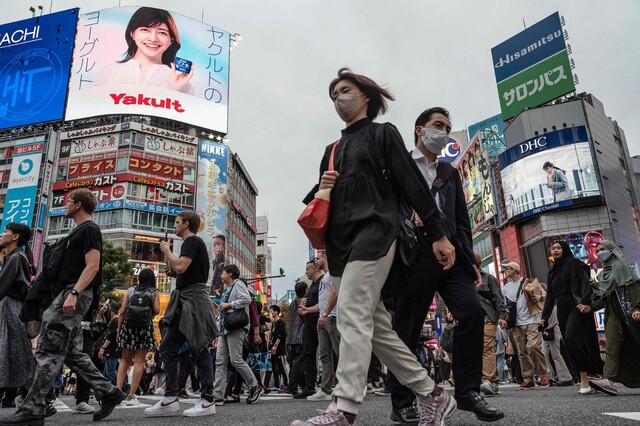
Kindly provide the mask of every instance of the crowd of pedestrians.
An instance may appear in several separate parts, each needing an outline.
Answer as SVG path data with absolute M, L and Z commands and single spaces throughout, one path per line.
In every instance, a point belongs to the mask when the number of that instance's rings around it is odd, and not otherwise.
M 102 233 L 90 217 L 98 205 L 96 196 L 86 188 L 70 192 L 64 216 L 76 223 L 60 250 L 46 252 L 38 275 L 29 244 L 33 230 L 19 223 L 8 223 L 0 238 L 0 397 L 4 407 L 16 406 L 14 414 L 0 418 L 0 426 L 38 424 L 57 413 L 55 399 L 64 388 L 76 395 L 76 411 L 102 421 L 120 404 L 137 407 L 141 393 L 160 395 L 158 402 L 144 410 L 145 416 L 212 416 L 218 407 L 241 402 L 254 405 L 268 392 L 289 393 L 295 400 L 328 401 L 328 407 L 307 420 L 294 420 L 291 426 L 354 425 L 367 393 L 391 397 L 391 421 L 409 425 L 442 425 L 458 409 L 472 412 L 479 421 L 492 422 L 505 417 L 487 398 L 500 396 L 500 383 L 517 382 L 522 390 L 579 384 L 578 394 L 604 393 L 617 396 L 616 383 L 640 388 L 640 376 L 633 363 L 640 346 L 640 279 L 613 242 L 604 240 L 596 246 L 602 272 L 592 281 L 589 266 L 576 259 L 564 239 L 553 240 L 548 250 L 553 263 L 547 277 L 527 277 L 523 265 L 506 259 L 501 264 L 501 280 L 481 270 L 483 257 L 474 253 L 466 203 L 458 170 L 436 158 L 448 142 L 452 118 L 447 110 L 436 106 L 419 113 L 413 128 L 415 149 L 408 153 L 394 125 L 373 123 L 394 98 L 389 91 L 367 77 L 342 68 L 329 86 L 329 95 L 344 126 L 340 140 L 326 148 L 320 167 L 319 182 L 304 199 L 309 203 L 319 189 L 332 191 L 325 245 L 305 266 L 306 280 L 297 280 L 290 305 L 262 306 L 235 264 L 224 264 L 220 275 L 223 287 L 220 299 L 212 299 L 207 285 L 210 265 L 206 244 L 198 235 L 201 217 L 190 210 L 178 213 L 174 225 L 175 235 L 183 241 L 176 255 L 169 240 L 160 243 L 169 276 L 175 278 L 175 288 L 163 313 L 153 271 L 144 268 L 119 302 L 99 303 L 102 277 Z M 422 328 L 435 297 L 447 324 L 437 347 L 428 344 Z M 398 206 L 404 202 L 411 206 L 415 235 L 414 261 L 407 262 Z M 51 299 L 37 320 L 25 319 L 26 300 L 34 291 Z M 603 360 L 592 311 L 605 308 L 605 355 Z M 180 398 L 197 396 L 193 407 L 181 411 Z M 154 320 L 159 314 L 160 343 L 156 339 Z M 98 410 L 90 405 L 91 391 L 100 404 Z M 67 367 L 68 380 L 61 380 Z

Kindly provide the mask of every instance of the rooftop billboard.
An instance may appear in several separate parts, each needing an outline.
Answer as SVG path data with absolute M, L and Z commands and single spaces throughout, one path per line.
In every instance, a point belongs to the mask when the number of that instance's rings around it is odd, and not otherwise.
M 162 117 L 221 132 L 227 133 L 227 116 L 229 69 L 229 33 L 190 18 L 161 9 L 146 7 L 118 7 L 80 15 L 66 115 L 66 120 L 112 114 L 132 114 Z
M 536 107 L 576 89 L 574 83 L 559 13 L 556 12 L 495 47 L 491 50 L 503 119 L 507 120 L 518 114 L 523 108 Z
M 505 127 L 506 127 L 501 114 L 498 114 L 468 126 L 468 130 L 469 138 L 473 138 L 476 133 L 481 132 L 482 141 L 489 154 L 490 157 L 493 158 L 504 151 L 506 144 L 504 134 Z
M 68 10 L 15 22 L 0 25 L 0 129 L 34 124 L 43 122 L 61 120 L 63 116 L 78 13 L 78 8 Z
M 556 209 L 571 206 L 601 194 L 599 188 L 588 139 L 586 126 L 577 126 L 543 134 L 524 141 L 507 150 L 499 156 L 504 197 L 508 219 L 526 217 Z

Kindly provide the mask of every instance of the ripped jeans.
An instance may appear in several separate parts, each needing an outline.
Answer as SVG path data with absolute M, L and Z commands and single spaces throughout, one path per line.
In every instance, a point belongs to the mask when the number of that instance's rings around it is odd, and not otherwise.
M 30 414 L 43 415 L 47 405 L 45 398 L 64 362 L 79 377 L 87 381 L 99 400 L 106 395 L 116 392 L 116 387 L 109 382 L 99 371 L 95 366 L 88 355 L 83 352 L 83 339 L 81 321 L 89 309 L 93 298 L 92 289 L 89 287 L 78 296 L 75 311 L 70 313 L 64 313 L 62 307 L 71 289 L 64 290 L 57 296 L 43 315 L 41 332 L 39 336 L 36 354 L 37 368 L 33 384 L 23 402 L 21 411 Z

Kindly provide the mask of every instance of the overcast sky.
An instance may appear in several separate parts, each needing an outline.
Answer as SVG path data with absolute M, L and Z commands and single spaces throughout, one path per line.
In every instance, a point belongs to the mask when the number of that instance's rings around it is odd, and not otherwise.
M 131 1 L 121 0 L 120 5 L 145 5 L 163 8 L 200 20 L 244 37 L 231 54 L 229 117 L 229 145 L 241 158 L 259 189 L 257 214 L 269 217 L 269 235 L 273 236 L 273 270 L 285 268 L 286 278 L 273 280 L 274 292 L 281 296 L 303 272 L 307 255 L 307 241 L 295 221 L 303 207 L 300 201 L 317 180 L 319 163 L 324 147 L 338 137 L 342 125 L 328 96 L 328 85 L 340 67 L 347 66 L 387 86 L 396 97 L 387 114 L 379 119 L 394 123 L 400 130 L 409 148 L 412 143 L 412 124 L 418 114 L 429 106 L 445 106 L 451 111 L 454 131 L 499 113 L 499 104 L 490 52 L 491 48 L 523 30 L 523 21 L 529 26 L 558 10 L 564 16 L 579 80 L 577 92 L 591 92 L 604 104 L 605 110 L 625 131 L 631 155 L 640 155 L 640 55 L 636 52 L 640 42 L 640 1 L 626 0 L 604 3 L 595 0 L 546 2 L 522 0 L 486 1 L 277 0 L 180 0 Z M 46 13 L 50 8 L 50 1 L 30 0 L 23 2 L 0 0 L 0 23 L 31 17 L 28 6 L 42 4 Z M 52 12 L 79 6 L 82 13 L 119 5 L 118 0 L 54 0 Z

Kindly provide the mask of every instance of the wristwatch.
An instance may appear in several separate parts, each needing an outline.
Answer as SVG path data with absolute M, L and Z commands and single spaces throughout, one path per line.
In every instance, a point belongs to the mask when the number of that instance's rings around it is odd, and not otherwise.
M 328 317 L 328 314 L 323 312 L 321 315 L 321 317 Z
M 72 289 L 70 293 L 72 295 L 77 296 L 75 297 L 79 296 L 80 293 L 75 289 Z

